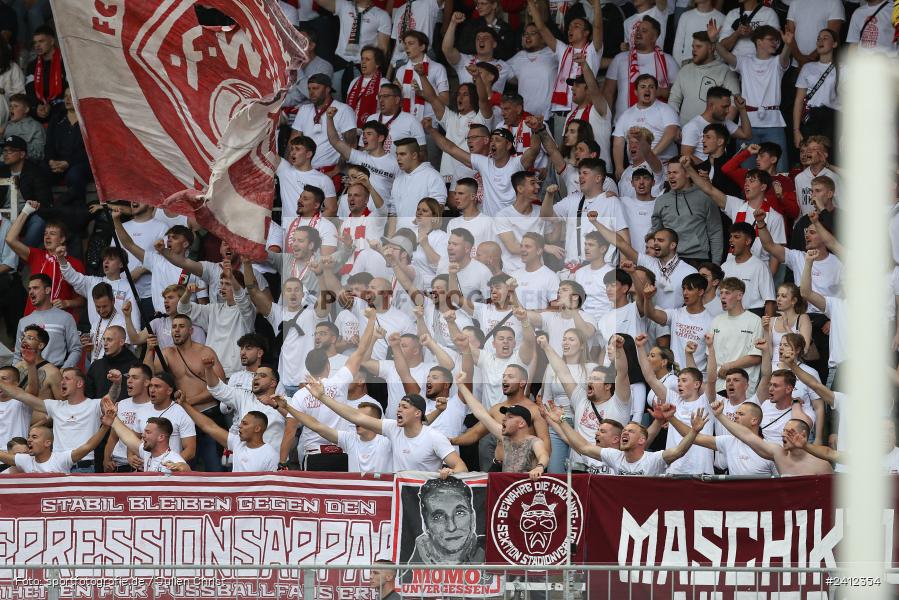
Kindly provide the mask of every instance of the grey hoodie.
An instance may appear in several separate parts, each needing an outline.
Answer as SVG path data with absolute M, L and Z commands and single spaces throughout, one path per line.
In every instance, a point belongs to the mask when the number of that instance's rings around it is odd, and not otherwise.
M 720 210 L 706 194 L 694 186 L 684 190 L 668 192 L 657 198 L 651 220 L 653 232 L 663 227 L 676 231 L 679 237 L 677 252 L 682 258 L 701 259 L 710 259 L 717 264 L 721 259 L 723 248 L 723 234 Z
M 691 62 L 686 62 L 679 72 L 670 92 L 668 101 L 669 105 L 679 113 L 682 126 L 706 109 L 706 93 L 710 87 L 719 86 L 727 88 L 736 95 L 741 93 L 741 87 L 736 73 L 726 64 L 717 59 L 707 65 L 697 65 Z

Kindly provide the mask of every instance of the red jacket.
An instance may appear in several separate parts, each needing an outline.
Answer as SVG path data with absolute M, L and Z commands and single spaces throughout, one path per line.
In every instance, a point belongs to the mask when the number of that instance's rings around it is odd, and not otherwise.
M 799 208 L 796 196 L 795 186 L 792 178 L 784 174 L 776 174 L 771 178 L 775 181 L 780 182 L 783 192 L 783 198 L 778 198 L 774 191 L 773 187 L 766 190 L 766 199 L 769 205 L 784 216 L 788 232 L 792 230 L 792 222 L 799 216 Z M 731 158 L 722 168 L 722 172 L 742 188 L 748 170 L 739 166 L 751 155 L 749 151 L 744 149 Z

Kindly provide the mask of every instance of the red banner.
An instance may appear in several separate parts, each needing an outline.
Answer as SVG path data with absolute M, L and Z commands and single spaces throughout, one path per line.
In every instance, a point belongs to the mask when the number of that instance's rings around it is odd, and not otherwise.
M 98 567 L 58 571 L 60 598 L 239 599 L 303 597 L 299 570 L 156 570 L 155 564 L 322 565 L 366 564 L 391 558 L 392 538 L 391 527 L 392 477 L 375 479 L 354 474 L 288 473 L 272 474 L 196 474 L 169 476 L 146 474 L 83 476 L 34 475 L 0 477 L 0 554 L 5 564 L 84 564 Z M 368 571 L 316 570 L 318 598 L 369 598 Z M 0 570 L 0 598 L 46 598 L 47 572 L 28 569 L 14 572 Z M 124 570 L 115 565 L 146 564 L 147 570 Z

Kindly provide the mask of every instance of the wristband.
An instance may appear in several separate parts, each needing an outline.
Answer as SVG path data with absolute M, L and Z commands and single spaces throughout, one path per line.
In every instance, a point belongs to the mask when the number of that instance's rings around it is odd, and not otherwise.
M 21 213 L 27 216 L 32 214 L 38 210 L 35 208 L 30 204 L 26 202 L 22 209 Z

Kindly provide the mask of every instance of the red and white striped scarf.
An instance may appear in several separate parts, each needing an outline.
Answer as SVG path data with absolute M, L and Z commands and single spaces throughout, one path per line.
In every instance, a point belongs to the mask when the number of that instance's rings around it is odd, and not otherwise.
M 342 233 L 351 235 L 354 242 L 354 250 L 351 256 L 341 268 L 339 272 L 340 275 L 346 275 L 350 273 L 357 257 L 361 250 L 358 240 L 366 240 L 366 221 L 364 219 L 352 228 L 348 227 L 342 227 Z M 366 207 L 363 212 L 362 217 L 367 217 L 371 214 L 370 210 Z M 355 219 L 351 215 L 347 220 Z
M 570 87 L 567 82 L 568 79 L 577 77 L 582 71 L 580 65 L 573 60 L 575 56 L 575 50 L 579 54 L 587 52 L 587 44 L 583 48 L 577 49 L 571 46 L 567 47 L 560 62 L 551 99 L 552 104 L 561 107 L 567 107 L 570 102 Z
M 357 127 L 362 127 L 377 110 L 377 97 L 381 83 L 381 72 L 378 70 L 375 75 L 371 76 L 368 84 L 363 87 L 364 76 L 360 76 L 353 84 L 347 96 L 347 103 L 355 112 L 357 116 Z
M 412 63 L 406 65 L 402 81 L 402 111 L 409 113 L 419 121 L 423 120 L 424 114 L 425 101 L 423 97 L 416 93 L 412 85 L 416 75 Z M 425 58 L 422 62 L 424 72 L 422 77 L 427 77 L 429 70 L 429 61 Z
M 635 35 L 637 28 L 640 26 L 641 20 L 634 23 L 630 38 L 629 65 L 628 77 L 629 81 L 629 90 L 628 107 L 637 104 L 636 85 L 636 80 L 641 75 L 639 67 L 638 54 L 635 41 Z M 658 81 L 658 86 L 666 88 L 671 86 L 670 85 L 665 57 L 660 47 L 656 45 L 653 50 L 655 62 L 655 70 L 654 75 Z

